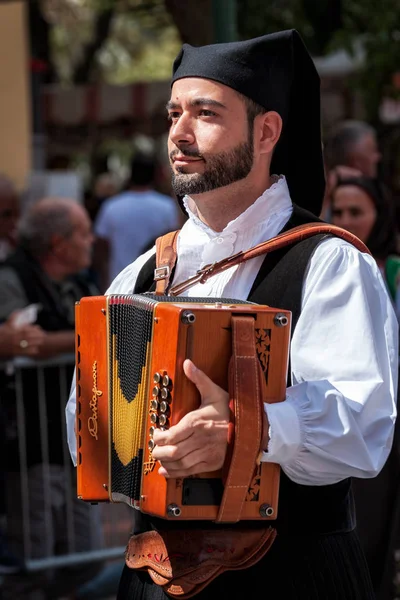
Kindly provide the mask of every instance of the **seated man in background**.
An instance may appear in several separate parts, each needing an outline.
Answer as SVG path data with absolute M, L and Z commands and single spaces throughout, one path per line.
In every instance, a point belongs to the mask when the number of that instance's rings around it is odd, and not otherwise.
M 66 364 L 59 359 L 50 366 L 34 365 L 16 370 L 16 376 L 9 379 L 2 392 L 2 402 L 7 406 L 7 438 L 6 491 L 8 499 L 7 508 L 7 534 L 12 551 L 28 560 L 99 548 L 101 544 L 101 525 L 97 508 L 76 500 L 75 481 L 66 452 L 65 432 L 62 418 L 74 366 L 72 357 Z M 35 351 L 36 358 L 47 358 L 74 352 L 74 304 L 81 298 L 98 292 L 84 277 L 84 270 L 90 265 L 93 239 L 90 220 L 86 210 L 72 200 L 48 198 L 35 203 L 22 218 L 18 230 L 18 245 L 16 251 L 0 267 L 0 320 L 5 320 L 16 310 L 35 304 L 37 311 L 36 323 L 42 332 L 42 338 Z M 69 593 L 80 583 L 89 579 L 100 570 L 100 563 L 89 563 L 59 570 L 54 578 L 47 573 L 10 579 L 4 589 L 4 597 L 31 598 L 30 591 L 43 592 L 45 598 L 56 598 Z M 22 519 L 24 503 L 29 516 L 29 537 L 26 545 L 27 521 Z M 19 343 L 29 354 L 31 339 L 26 335 Z M 29 487 L 28 498 L 22 494 L 21 480 Z M 16 386 L 18 374 L 21 387 Z

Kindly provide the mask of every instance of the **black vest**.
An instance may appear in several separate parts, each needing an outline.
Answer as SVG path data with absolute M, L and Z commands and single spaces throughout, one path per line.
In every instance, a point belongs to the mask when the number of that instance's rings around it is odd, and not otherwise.
M 278 520 L 272 522 L 280 533 L 300 534 L 324 534 L 349 531 L 355 528 L 355 519 L 350 478 L 335 484 L 322 486 L 307 486 L 298 484 L 290 480 L 281 470 L 281 481 L 278 512 Z M 266 256 L 251 289 L 248 300 L 254 302 L 292 311 L 292 336 L 300 314 L 303 282 L 309 260 L 318 244 L 327 236 L 320 234 L 274 252 Z M 142 293 L 154 289 L 153 274 L 155 266 L 155 254 L 143 267 L 137 278 L 134 293 Z M 316 216 L 294 205 L 292 216 L 282 231 L 287 231 L 296 226 L 317 221 Z M 139 526 L 139 530 L 150 527 L 163 528 L 172 526 L 172 524 L 158 519 L 149 519 L 142 514 L 142 521 Z M 173 526 L 185 526 L 183 522 L 173 524 Z M 291 385 L 289 368 L 288 387 Z M 198 523 L 194 526 L 205 526 Z

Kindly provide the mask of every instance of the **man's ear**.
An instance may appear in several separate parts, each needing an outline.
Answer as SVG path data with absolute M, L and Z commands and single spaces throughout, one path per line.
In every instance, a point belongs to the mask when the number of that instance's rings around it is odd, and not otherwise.
M 255 118 L 260 120 L 256 123 L 256 132 L 258 139 L 260 153 L 272 153 L 272 152 L 280 137 L 282 129 L 282 118 L 276 111 L 270 111 Z

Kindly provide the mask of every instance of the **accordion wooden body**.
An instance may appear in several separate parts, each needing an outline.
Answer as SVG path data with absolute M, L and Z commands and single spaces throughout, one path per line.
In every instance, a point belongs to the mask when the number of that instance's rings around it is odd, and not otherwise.
M 167 519 L 216 520 L 223 491 L 221 472 L 207 473 L 180 479 L 167 479 L 158 474 L 159 464 L 152 458 L 153 434 L 156 427 L 168 428 L 179 422 L 185 414 L 199 407 L 200 396 L 196 388 L 183 374 L 183 362 L 188 357 L 219 386 L 228 390 L 228 366 L 232 352 L 232 316 L 252 314 L 255 320 L 256 349 L 265 381 L 265 402 L 277 402 L 285 399 L 290 337 L 290 312 L 236 300 L 158 296 L 150 294 L 116 295 L 83 298 L 76 306 L 77 441 L 78 453 L 77 475 L 78 497 L 89 502 L 124 502 L 145 513 Z M 280 469 L 277 464 L 263 463 L 256 465 L 242 513 L 242 519 L 275 519 L 277 515 Z

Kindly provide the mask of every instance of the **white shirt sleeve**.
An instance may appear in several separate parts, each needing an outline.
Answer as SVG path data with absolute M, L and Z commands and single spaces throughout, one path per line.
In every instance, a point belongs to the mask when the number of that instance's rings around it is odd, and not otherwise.
M 302 310 L 291 343 L 291 367 L 292 387 L 288 388 L 286 402 L 264 405 L 270 424 L 270 440 L 267 452 L 263 453 L 263 461 L 279 463 L 286 474 L 295 482 L 306 485 L 322 485 L 334 483 L 348 477 L 369 478 L 377 475 L 387 459 L 392 443 L 396 410 L 398 366 L 398 323 L 378 267 L 369 255 L 361 253 L 345 242 L 334 237 L 320 244 L 311 258 L 303 289 Z
M 104 295 L 115 294 L 128 294 L 133 292 L 137 277 L 141 269 L 147 261 L 155 252 L 155 246 L 137 259 L 120 273 L 111 284 Z M 77 453 L 75 427 L 76 403 L 76 382 L 74 373 L 73 380 L 71 386 L 70 394 L 65 411 L 67 430 L 67 438 L 70 455 L 75 467 L 77 463 Z

